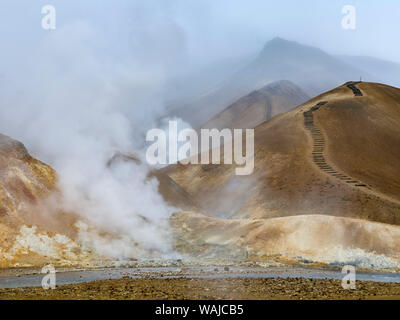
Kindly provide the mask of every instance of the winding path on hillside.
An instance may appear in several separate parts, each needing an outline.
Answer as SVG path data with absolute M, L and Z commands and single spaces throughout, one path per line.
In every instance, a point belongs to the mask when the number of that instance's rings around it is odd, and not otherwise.
M 304 117 L 304 124 L 306 129 L 310 131 L 313 141 L 313 153 L 312 151 L 313 162 L 317 165 L 319 169 L 332 176 L 343 181 L 344 182 L 357 187 L 368 187 L 367 185 L 355 179 L 340 172 L 327 162 L 324 156 L 325 143 L 325 139 L 319 128 L 315 124 L 314 120 L 313 113 L 328 103 L 327 101 L 321 101 L 307 111 L 303 113 Z M 352 90 L 355 96 L 362 96 L 362 92 L 356 87 L 357 82 L 352 82 L 348 84 L 347 83 L 347 87 Z
M 361 90 L 356 87 L 356 83 L 357 84 L 361 82 L 351 82 L 347 84 L 347 87 L 352 90 L 354 95 L 357 96 L 363 96 L 362 92 L 361 91 Z

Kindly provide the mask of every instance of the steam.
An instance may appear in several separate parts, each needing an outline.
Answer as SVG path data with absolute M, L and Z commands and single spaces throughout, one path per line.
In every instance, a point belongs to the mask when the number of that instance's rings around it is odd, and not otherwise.
M 121 55 L 122 45 L 115 49 L 112 34 L 106 34 L 86 21 L 76 21 L 57 28 L 55 32 L 47 33 L 34 51 L 20 60 L 17 66 L 2 76 L 7 79 L 8 86 L 3 86 L 0 92 L 3 106 L 0 110 L 0 131 L 25 143 L 33 155 L 52 166 L 59 174 L 59 187 L 62 192 L 62 198 L 55 201 L 57 209 L 78 214 L 83 218 L 78 226 L 81 232 L 82 241 L 94 247 L 97 252 L 114 258 L 147 257 L 156 252 L 158 256 L 173 254 L 168 227 L 168 218 L 176 209 L 168 206 L 158 192 L 158 180 L 148 178 L 149 167 L 144 162 L 130 161 L 114 155 L 136 153 L 135 157 L 141 159 L 145 130 L 156 126 L 156 121 L 164 111 L 163 92 L 168 72 L 173 64 L 182 44 L 181 34 L 177 35 L 174 45 L 160 45 L 156 36 L 158 30 L 125 31 L 126 38 L 119 39 L 132 44 L 136 51 Z M 176 27 L 163 24 L 160 37 L 175 39 Z M 158 45 L 155 57 L 147 54 L 148 45 L 135 31 Z M 111 235 L 101 237 L 99 232 Z

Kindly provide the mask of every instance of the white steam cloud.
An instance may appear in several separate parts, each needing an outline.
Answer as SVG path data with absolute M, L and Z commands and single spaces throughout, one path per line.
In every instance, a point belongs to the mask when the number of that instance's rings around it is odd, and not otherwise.
M 84 240 L 91 243 L 99 253 L 116 258 L 145 257 L 152 252 L 168 255 L 173 254 L 168 229 L 168 218 L 175 209 L 168 206 L 158 192 L 158 181 L 147 177 L 149 170 L 146 164 L 115 158 L 110 164 L 110 160 L 117 153 L 128 154 L 142 151 L 146 129 L 156 126 L 156 121 L 164 110 L 163 96 L 166 78 L 170 68 L 179 59 L 184 46 L 182 35 L 176 26 L 168 21 L 155 25 L 146 19 L 145 13 L 140 18 L 147 30 L 139 29 L 138 24 L 133 28 L 120 17 L 114 21 L 121 29 L 117 48 L 113 32 L 103 32 L 87 21 L 76 21 L 59 25 L 54 32 L 38 31 L 44 33 L 33 50 L 25 54 L 23 58 L 10 61 L 13 67 L 7 67 L 5 61 L 2 75 L 3 85 L 1 89 L 0 131 L 25 143 L 33 155 L 53 166 L 59 174 L 59 187 L 63 194 L 62 202 L 57 205 L 62 210 L 79 214 L 94 227 L 102 232 L 119 235 L 112 239 L 104 239 L 87 231 Z

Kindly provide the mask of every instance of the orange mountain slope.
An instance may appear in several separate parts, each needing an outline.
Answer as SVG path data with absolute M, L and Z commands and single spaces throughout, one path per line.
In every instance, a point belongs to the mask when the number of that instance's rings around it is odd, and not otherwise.
M 309 99 L 308 95 L 301 89 L 290 81 L 282 80 L 270 84 L 243 97 L 228 107 L 208 122 L 201 126 L 203 128 L 215 128 L 219 129 L 228 128 L 234 129 L 247 128 L 253 128 L 262 123 L 281 113 L 286 112 Z
M 291 111 L 277 116 L 255 128 L 255 164 L 254 173 L 249 176 L 236 176 L 233 165 L 174 165 L 164 169 L 165 173 L 209 215 L 240 218 L 266 218 L 315 214 L 358 218 L 400 225 L 400 90 L 396 88 L 374 83 L 348 83 L 312 99 Z M 362 95 L 356 95 L 359 89 Z

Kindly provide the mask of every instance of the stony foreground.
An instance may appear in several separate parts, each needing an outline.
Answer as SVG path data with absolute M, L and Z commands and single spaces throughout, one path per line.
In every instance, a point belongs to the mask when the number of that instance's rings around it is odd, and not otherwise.
M 306 279 L 302 278 L 284 279 L 280 278 L 270 279 L 245 279 L 241 278 L 219 279 L 189 279 L 185 278 L 169 279 L 148 278 L 144 279 L 130 279 L 108 280 L 79 284 L 58 286 L 55 290 L 45 290 L 37 288 L 0 289 L 0 299 L 76 299 L 80 300 L 93 299 L 186 299 L 310 299 L 400 299 L 400 283 L 389 283 L 362 281 L 357 281 L 355 290 L 344 290 L 341 286 L 341 281 L 325 279 Z

